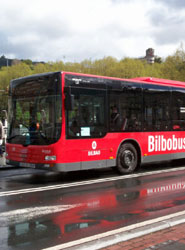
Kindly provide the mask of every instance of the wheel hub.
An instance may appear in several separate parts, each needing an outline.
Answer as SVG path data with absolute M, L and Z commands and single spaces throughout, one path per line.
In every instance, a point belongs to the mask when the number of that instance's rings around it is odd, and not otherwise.
M 132 163 L 133 163 L 135 158 L 134 159 L 134 154 L 129 150 L 125 150 L 123 156 L 123 160 L 126 166 L 130 167 Z

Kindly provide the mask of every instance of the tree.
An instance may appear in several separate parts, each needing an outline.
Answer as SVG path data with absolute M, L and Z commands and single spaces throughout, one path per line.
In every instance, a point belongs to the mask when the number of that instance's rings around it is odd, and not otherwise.
M 185 81 L 185 52 L 181 44 L 180 48 L 178 48 L 174 54 L 175 55 L 169 56 L 167 57 L 163 65 L 163 73 L 164 77 L 169 79 L 176 80 Z
M 161 64 L 162 62 L 162 58 L 161 57 L 155 56 L 154 61 L 154 63 L 158 63 Z

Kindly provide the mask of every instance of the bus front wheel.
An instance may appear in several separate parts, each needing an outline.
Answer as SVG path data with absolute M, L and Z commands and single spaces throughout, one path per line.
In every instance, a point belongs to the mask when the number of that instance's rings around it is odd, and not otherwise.
M 120 147 L 117 159 L 117 168 L 119 172 L 119 173 L 124 174 L 133 173 L 136 168 L 138 164 L 138 156 L 136 148 L 130 143 L 125 143 Z

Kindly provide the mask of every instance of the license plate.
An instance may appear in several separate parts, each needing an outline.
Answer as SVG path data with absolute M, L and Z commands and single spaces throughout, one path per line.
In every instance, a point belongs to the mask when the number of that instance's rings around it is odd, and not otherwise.
M 35 164 L 29 163 L 20 162 L 19 166 L 23 167 L 34 168 L 35 168 Z

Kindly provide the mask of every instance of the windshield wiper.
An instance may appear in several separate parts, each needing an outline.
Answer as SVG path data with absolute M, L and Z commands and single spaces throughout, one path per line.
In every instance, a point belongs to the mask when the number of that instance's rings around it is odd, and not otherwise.
M 19 136 L 23 136 L 18 134 L 16 135 L 15 135 L 8 137 L 7 138 L 8 141 Z

